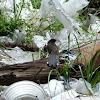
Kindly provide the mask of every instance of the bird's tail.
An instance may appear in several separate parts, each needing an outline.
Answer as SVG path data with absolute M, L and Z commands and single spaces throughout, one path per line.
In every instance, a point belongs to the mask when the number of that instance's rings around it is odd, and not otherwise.
M 51 53 L 49 58 L 48 59 L 49 66 L 54 67 L 56 67 L 58 62 L 58 56 L 56 55 L 57 54 Z

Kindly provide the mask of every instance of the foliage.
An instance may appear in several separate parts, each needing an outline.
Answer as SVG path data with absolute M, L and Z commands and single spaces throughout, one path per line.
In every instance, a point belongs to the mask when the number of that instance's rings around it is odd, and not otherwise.
M 48 84 L 50 80 L 50 76 L 53 71 L 57 73 L 58 76 L 61 76 L 61 74 L 59 73 L 60 72 L 55 69 L 53 69 L 49 72 L 48 79 Z
M 69 0 L 66 0 L 67 3 Z
M 18 28 L 20 26 L 24 24 L 24 23 L 25 22 L 20 19 L 14 20 L 16 19 L 10 18 L 10 20 L 9 20 L 5 17 L 1 18 L 3 17 L 0 17 L 1 22 L 0 29 L 0 35 L 9 35 L 7 34 L 12 35 L 14 31 L 14 30 Z
M 87 80 L 88 82 L 91 83 L 92 87 L 95 87 L 97 83 L 100 81 L 100 71 L 99 70 L 100 70 L 100 66 L 98 66 L 98 67 L 94 69 L 94 65 L 97 59 L 98 55 L 100 55 L 100 50 L 97 53 L 94 59 L 94 61 L 93 61 L 92 66 L 90 64 L 91 63 L 91 60 L 89 60 L 89 64 L 87 65 L 86 59 L 85 59 L 85 64 L 86 64 L 86 78 L 87 78 Z M 92 54 L 92 52 L 90 52 L 90 59 L 91 59 L 91 54 Z M 85 58 L 85 57 L 84 58 Z
M 81 67 L 79 66 L 82 77 L 84 79 L 84 77 L 86 77 L 86 79 L 92 85 L 92 87 L 95 87 L 98 82 L 100 81 L 100 71 L 99 71 L 100 70 L 100 66 L 97 67 L 96 69 L 94 69 L 94 65 L 97 59 L 98 55 L 100 55 L 100 50 L 97 53 L 93 61 L 92 66 L 91 66 L 91 59 L 92 59 L 93 50 L 94 50 L 93 45 L 96 45 L 94 44 L 94 41 L 92 42 L 92 45 L 91 45 L 90 56 L 89 56 L 89 64 L 88 65 L 85 56 L 84 56 L 84 59 L 85 59 L 85 67 L 86 67 L 86 71 L 85 72 L 86 74 L 83 76 L 83 73 L 84 71 L 82 73 L 82 70 Z M 75 35 L 76 41 L 78 46 L 78 49 L 79 49 L 79 55 L 78 55 L 79 57 L 81 56 L 80 47 L 77 38 Z M 95 47 L 95 46 L 94 46 Z M 79 55 L 80 55 L 80 56 Z
M 0 24 L 1 22 L 0 27 L 0 35 L 9 35 L 7 34 L 12 35 L 15 29 L 18 29 L 18 27 L 23 25 L 25 22 L 25 21 L 20 18 L 20 15 L 22 10 L 24 6 L 24 0 L 22 1 L 21 5 L 20 9 L 21 8 L 19 12 L 19 9 L 18 9 L 20 5 L 17 5 L 15 2 L 15 0 L 13 0 L 13 11 L 14 17 L 6 16 L 1 14 L 0 17 L 0 21 L 1 19 Z M 10 12 L 12 12 L 11 10 Z M 7 19 L 7 17 L 8 17 L 8 18 Z
M 15 1 L 16 0 L 13 0 L 13 11 L 10 12 L 13 12 L 14 16 L 13 18 L 9 16 L 8 16 L 9 18 L 6 17 L 2 15 L 2 11 L 0 9 L 0 35 L 12 35 L 15 29 L 19 28 L 20 25 L 21 27 L 24 23 L 28 28 L 27 33 L 28 33 L 26 37 L 25 38 L 24 42 L 31 43 L 32 41 L 33 35 L 37 34 L 44 35 L 46 34 L 44 34 L 45 32 L 43 31 L 47 30 L 52 31 L 56 33 L 56 32 L 62 30 L 60 29 L 64 28 L 63 24 L 58 20 L 54 17 L 54 19 L 53 23 L 49 25 L 49 26 L 42 30 L 41 30 L 39 26 L 35 26 L 34 23 L 30 24 L 31 23 L 25 23 L 25 21 L 21 19 L 21 13 L 23 8 L 25 8 L 25 5 L 24 0 L 21 0 L 21 2 L 18 6 Z M 90 64 L 91 62 L 92 61 L 90 60 L 88 65 L 86 61 L 86 59 L 85 61 L 86 65 L 86 74 L 87 75 L 83 76 L 81 67 L 79 67 L 83 78 L 86 77 L 87 81 L 91 83 L 92 87 L 94 87 L 100 80 L 100 66 L 99 66 L 94 70 L 93 71 L 95 61 L 96 61 L 97 57 L 100 53 L 100 51 L 98 51 L 97 55 L 95 57 L 95 59 L 94 58 L 92 69 Z M 100 6 L 99 7 L 100 1 L 98 0 L 89 0 L 90 2 L 88 6 L 83 9 L 77 12 L 79 13 L 79 17 L 78 17 L 80 21 L 84 24 L 84 19 L 85 21 L 88 17 L 89 19 L 88 14 L 91 13 L 99 16 Z M 73 67 L 75 63 L 76 59 L 74 62 L 74 63 L 67 62 L 63 64 L 63 70 L 60 74 L 56 69 L 51 70 L 49 75 L 48 80 L 49 82 L 51 72 L 54 71 L 57 73 L 58 73 L 59 76 L 63 74 L 66 78 L 70 77 L 69 71 L 70 73 L 73 69 L 77 74 L 77 72 Z M 43 0 L 30 0 L 34 9 L 39 9 L 41 4 L 41 1 Z M 75 36 L 77 44 L 79 50 L 79 54 L 77 58 L 81 56 L 80 48 L 77 37 Z M 40 24 L 43 21 L 47 21 L 47 19 L 40 19 Z M 44 51 L 43 50 L 42 54 L 45 58 L 46 56 L 46 55 Z M 89 33 L 86 28 L 85 28 L 81 26 L 87 33 Z M 93 51 L 90 52 L 90 58 L 88 59 L 91 59 L 91 56 L 91 55 Z M 31 32 L 33 32 L 36 34 L 31 34 Z M 68 2 L 68 0 L 65 1 Z M 92 9 L 93 7 L 94 9 L 94 10 Z M 29 7 L 28 9 L 30 10 Z M 2 45 L 1 43 L 0 46 Z M 84 56 L 84 60 L 85 58 Z M 41 54 L 41 51 L 40 52 Z
M 62 30 L 60 29 L 64 28 L 63 24 L 58 20 L 54 17 L 54 22 L 46 28 L 43 30 L 48 30 L 52 31 L 56 33 L 56 32 Z
M 41 2 L 43 0 L 30 0 L 32 4 L 33 8 L 38 9 L 40 8 Z
M 28 32 L 24 40 L 25 43 L 32 43 L 32 41 L 33 35 L 29 33 Z

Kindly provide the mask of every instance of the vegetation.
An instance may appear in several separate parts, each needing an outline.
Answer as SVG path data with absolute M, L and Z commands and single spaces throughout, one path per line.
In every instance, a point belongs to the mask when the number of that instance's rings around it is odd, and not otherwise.
M 11 35 L 12 36 L 14 32 L 15 29 L 19 29 L 17 28 L 21 26 L 26 22 L 20 18 L 20 15 L 22 10 L 24 6 L 24 0 L 21 2 L 21 6 L 20 5 L 16 5 L 15 0 L 13 0 L 13 11 L 10 10 L 10 11 L 6 9 L 3 9 L 3 12 L 1 12 L 0 17 L 0 21 L 1 19 L 0 24 L 1 22 L 0 27 L 0 35 Z M 6 16 L 2 14 L 4 11 L 7 12 L 5 11 L 13 12 L 14 16 L 15 17 L 11 17 L 8 15 Z M 20 11 L 19 10 L 18 8 L 21 7 Z
M 24 42 L 26 42 L 31 43 L 32 41 L 32 37 L 36 34 L 31 34 L 32 30 L 37 34 L 45 35 L 45 30 L 47 30 L 52 31 L 56 33 L 56 32 L 61 30 L 61 29 L 65 27 L 62 25 L 60 21 L 58 21 L 54 16 L 53 23 L 48 26 L 44 29 L 41 30 L 39 26 L 35 26 L 34 24 L 27 23 L 26 20 L 22 20 L 21 17 L 21 12 L 24 7 L 25 9 L 25 5 L 24 0 L 21 0 L 21 2 L 18 6 L 15 1 L 16 0 L 13 0 L 13 11 L 9 11 L 14 13 L 14 17 L 7 16 L 7 17 L 2 14 L 5 11 L 4 9 L 2 13 L 2 10 L 0 10 L 0 36 L 4 35 L 8 35 L 12 36 L 14 32 L 15 29 L 17 29 L 24 24 L 26 25 L 28 29 L 26 30 L 28 34 L 27 35 L 25 38 Z M 96 61 L 97 57 L 100 53 L 100 51 L 98 51 L 97 55 L 95 57 L 95 59 L 94 58 L 92 69 L 90 66 L 91 60 L 89 61 L 89 65 L 88 66 L 86 61 L 85 60 L 86 65 L 85 67 L 86 67 L 85 71 L 84 73 L 84 69 L 83 71 L 79 65 L 78 64 L 80 71 L 80 72 L 83 78 L 85 78 L 88 82 L 92 83 L 91 84 L 93 88 L 99 81 L 100 83 L 100 66 L 99 66 L 94 70 L 93 71 L 95 61 Z M 79 15 L 78 19 L 83 23 L 84 19 L 85 21 L 88 16 L 86 15 L 90 13 L 97 15 L 99 18 L 100 16 L 100 9 L 99 4 L 100 6 L 100 1 L 98 0 L 89 0 L 90 2 L 88 6 L 80 11 L 78 11 Z M 74 68 L 72 67 L 75 65 L 75 61 L 74 63 L 70 63 L 70 61 L 63 63 L 63 70 L 60 74 L 60 72 L 56 70 L 55 69 L 51 71 L 50 74 L 51 74 L 52 71 L 56 71 L 59 75 L 59 76 L 63 74 L 64 76 L 64 77 L 68 78 L 70 77 L 70 73 L 72 70 L 77 74 L 78 74 L 77 70 Z M 41 0 L 30 0 L 34 9 L 39 9 L 41 4 Z M 40 19 L 40 22 L 47 21 L 49 20 L 46 19 Z M 85 29 L 82 25 L 81 27 L 86 31 L 89 33 L 86 28 Z M 90 53 L 90 57 L 89 59 L 91 59 L 92 50 Z M 80 47 L 78 43 L 78 41 L 77 44 L 80 51 Z M 81 51 L 77 58 L 81 56 Z M 46 58 L 44 51 L 42 53 Z M 67 3 L 68 0 L 66 0 Z M 82 74 L 85 73 L 86 73 L 87 74 Z M 19 10 L 20 7 L 20 12 Z M 77 42 L 77 37 L 76 40 Z M 85 57 L 83 58 L 85 59 Z M 50 75 L 49 76 L 50 79 Z
M 54 17 L 54 22 L 44 29 L 45 30 L 47 30 L 52 31 L 56 33 L 56 32 L 62 30 L 60 29 L 64 28 L 63 24 L 58 20 Z
M 30 0 L 34 9 L 39 9 L 41 4 L 41 1 L 43 0 Z

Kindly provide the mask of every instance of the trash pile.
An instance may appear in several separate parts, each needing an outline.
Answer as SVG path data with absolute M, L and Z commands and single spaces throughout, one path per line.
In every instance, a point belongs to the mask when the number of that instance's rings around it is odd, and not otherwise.
M 19 48 L 20 47 L 16 47 L 11 50 L 2 50 L 1 48 L 0 53 L 0 60 L 1 58 L 0 62 L 5 64 L 10 65 L 21 63 L 33 61 L 32 55 L 34 54 L 31 52 L 26 52 Z
M 91 14 L 89 14 L 90 18 L 89 20 L 86 20 L 85 25 L 87 29 L 90 33 L 90 34 L 85 32 L 85 31 L 80 28 L 80 26 L 83 24 L 79 21 L 77 21 L 76 17 L 78 17 L 78 15 L 77 11 L 81 10 L 82 9 L 88 5 L 90 3 L 86 0 L 82 0 L 80 3 L 80 0 L 75 0 L 77 1 L 71 0 L 70 0 L 67 2 L 64 0 L 42 0 L 40 9 L 33 9 L 31 3 L 28 1 L 30 0 L 25 0 L 25 3 L 29 2 L 30 3 L 30 9 L 34 11 L 32 14 L 34 15 L 31 15 L 31 12 L 27 9 L 23 9 L 21 15 L 23 19 L 28 19 L 32 17 L 35 17 L 32 20 L 27 22 L 28 23 L 34 23 L 35 26 L 41 26 L 40 23 L 41 25 L 40 19 L 43 18 L 49 18 L 49 22 L 52 23 L 52 17 L 56 16 L 55 17 L 64 25 L 64 28 L 60 31 L 55 34 L 53 33 L 55 32 L 46 32 L 46 37 L 39 35 L 33 36 L 33 38 L 32 40 L 36 43 L 39 48 L 43 48 L 51 38 L 53 38 L 57 40 L 60 50 L 64 50 L 68 48 L 68 38 L 70 35 L 70 48 L 77 47 L 77 44 L 76 39 L 79 41 L 77 42 L 83 45 L 83 44 L 91 42 L 91 40 L 100 39 L 99 36 L 100 38 L 99 34 L 97 34 L 100 30 L 100 19 L 95 16 Z M 11 40 L 11 38 L 8 37 L 10 36 L 4 37 L 0 37 L 0 41 L 5 42 L 7 41 L 12 42 L 22 42 L 27 34 L 27 32 L 25 31 L 27 28 L 23 26 L 21 26 L 25 28 L 21 29 L 21 32 L 18 31 L 20 30 L 15 29 L 14 34 L 14 35 Z M 42 22 L 42 27 L 46 27 L 44 29 L 48 26 L 48 23 L 46 22 Z M 3 2 L 3 4 L 1 3 L 4 7 L 5 6 L 9 4 L 9 2 L 13 2 L 11 1 L 7 2 Z M 11 11 L 13 7 L 11 5 L 13 3 L 10 3 L 10 6 L 9 8 Z M 16 2 L 18 5 L 19 1 L 17 0 Z M 27 16 L 30 14 L 31 17 Z M 8 13 L 10 15 L 12 15 L 10 11 L 10 14 Z M 1 8 L 3 8 L 2 5 Z M 24 13 L 25 12 L 27 13 Z M 87 25 L 88 24 L 90 25 Z M 91 35 L 92 34 L 94 35 Z
M 79 80 L 75 79 L 76 78 L 72 78 L 67 81 L 68 82 L 61 81 L 54 79 L 50 80 L 47 84 L 42 84 L 38 85 L 37 83 L 30 81 L 24 80 L 26 81 L 21 81 L 14 83 L 13 84 L 9 86 L 4 88 L 4 87 L 1 88 L 5 90 L 2 93 L 1 98 L 4 98 L 0 100 L 20 100 L 18 99 L 25 100 L 81 100 L 79 99 L 84 100 L 99 100 L 100 98 L 100 81 L 95 88 L 91 88 L 91 84 L 84 80 L 80 78 Z
M 78 47 L 77 42 L 82 44 L 82 45 L 87 42 L 96 39 L 100 39 L 100 35 L 96 34 L 100 32 L 100 19 L 95 16 L 91 14 L 90 15 L 91 19 L 90 20 L 90 24 L 88 28 L 88 31 L 95 33 L 95 36 L 93 37 L 89 34 L 85 33 L 80 27 L 81 23 L 76 20 L 72 17 L 77 17 L 78 15 L 77 11 L 78 11 L 87 6 L 90 3 L 86 0 L 69 0 L 67 3 L 66 0 L 42 0 L 40 9 L 36 11 L 40 14 L 38 14 L 38 17 L 44 18 L 54 16 L 64 25 L 64 28 L 56 34 L 54 34 L 51 32 L 47 32 L 45 37 L 43 36 L 37 35 L 33 36 L 33 40 L 37 46 L 38 48 L 42 49 L 52 37 L 58 41 L 56 43 L 60 49 L 59 48 L 60 53 L 62 50 L 66 50 L 69 48 L 68 45 L 69 35 L 70 37 L 70 48 Z M 74 78 L 71 78 L 67 80 L 62 76 L 61 75 L 60 80 L 53 79 L 51 80 L 46 84 L 42 84 L 38 85 L 37 83 L 29 81 L 22 81 L 14 83 L 12 85 L 5 87 L 1 86 L 0 88 L 2 92 L 1 95 L 1 100 L 49 100 L 100 100 L 100 82 L 97 84 L 95 88 L 92 88 L 90 83 L 89 83 L 85 80 L 81 78 L 79 80 Z M 11 50 L 6 50 L 0 49 L 0 64 L 4 63 L 9 65 L 21 63 L 28 62 L 35 60 L 39 58 L 39 53 L 35 52 L 26 52 L 19 48 L 20 47 L 16 47 Z M 27 34 L 28 33 L 24 30 L 20 31 L 16 29 L 12 38 L 12 39 L 8 36 L 0 37 L 0 41 L 3 42 L 16 42 L 21 43 L 24 39 Z M 22 13 L 23 19 L 27 17 L 28 16 L 25 16 L 31 14 L 28 11 L 25 15 L 26 9 L 23 9 Z M 73 58 L 71 56 L 75 54 L 71 54 L 69 59 L 76 59 L 76 56 Z M 66 55 L 64 54 L 61 56 L 65 57 Z M 38 25 L 41 23 L 39 22 L 36 23 L 40 23 L 36 25 Z

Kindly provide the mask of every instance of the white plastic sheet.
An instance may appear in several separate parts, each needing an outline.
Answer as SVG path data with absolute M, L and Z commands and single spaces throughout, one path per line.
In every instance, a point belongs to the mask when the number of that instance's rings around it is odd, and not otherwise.
M 33 40 L 35 43 L 39 48 L 43 48 L 47 43 L 49 41 L 45 40 L 45 38 L 44 37 L 39 35 L 35 35 L 34 37 L 33 35 Z
M 100 82 L 98 83 L 97 83 L 96 87 L 93 88 L 94 95 L 96 95 L 100 96 Z
M 40 10 L 41 15 L 42 13 L 42 17 L 44 17 L 44 18 L 48 16 L 48 14 L 50 14 L 53 9 L 52 10 L 52 5 L 50 5 L 50 1 L 52 0 L 42 0 Z
M 0 62 L 2 62 L 9 65 L 14 64 L 22 63 L 27 62 L 33 61 L 32 54 L 32 52 L 26 52 L 19 48 L 20 47 L 16 47 L 11 50 L 4 50 L 4 51 L 7 55 L 3 54 L 2 50 L 0 53 L 2 54 L 0 55 L 2 58 Z M 11 57 L 6 56 L 9 55 Z
M 40 9 L 43 17 L 47 17 L 49 15 L 47 14 L 51 14 L 49 13 L 53 11 L 52 6 L 52 4 L 50 3 L 55 2 L 55 7 L 59 6 L 59 3 L 61 5 L 66 14 L 70 16 L 74 16 L 77 12 L 79 10 L 80 10 L 88 5 L 89 2 L 86 0 L 80 0 L 82 1 L 78 0 L 68 0 L 68 2 L 65 1 L 67 0 L 42 0 L 41 4 L 41 8 Z
M 53 80 L 49 80 L 51 81 L 47 84 L 43 86 L 43 89 L 47 92 L 45 93 L 49 96 L 55 96 L 63 92 L 64 92 L 64 87 L 63 83 L 62 85 L 63 81 L 59 81 L 55 79 L 51 79 Z
M 68 86 L 65 86 L 69 88 L 69 85 L 71 89 L 69 90 L 68 91 L 66 87 L 66 89 L 65 91 L 64 86 L 64 84 L 63 86 L 64 81 L 59 81 L 55 79 L 49 80 L 51 81 L 47 84 L 41 85 L 45 91 L 48 96 L 49 97 L 52 99 L 46 99 L 49 100 L 99 100 L 100 98 L 100 83 L 98 83 L 96 87 L 92 89 L 91 86 L 92 85 L 85 80 L 83 81 L 83 80 L 81 77 L 79 80 L 74 78 L 72 78 L 70 79 L 68 84 L 65 84 Z M 93 96 L 90 95 L 90 91 L 91 92 Z M 89 92 L 88 90 L 89 88 Z M 85 84 L 84 82 L 85 81 Z
M 94 15 L 90 14 L 89 13 L 90 17 L 90 24 L 89 29 L 92 33 L 97 34 L 95 33 L 100 32 L 100 19 Z
M 41 12 L 43 17 L 47 17 L 47 16 L 51 15 L 52 11 L 53 12 L 53 16 L 57 16 L 55 17 L 63 24 L 65 28 L 61 30 L 57 36 L 58 39 L 61 43 L 60 47 L 62 51 L 63 50 L 66 48 L 67 50 L 68 46 L 68 37 L 70 33 L 70 47 L 74 46 L 72 45 L 77 45 L 76 42 L 75 35 L 78 39 L 78 43 L 80 41 L 80 42 L 84 42 L 84 40 L 82 41 L 79 40 L 82 40 L 82 36 L 78 37 L 81 33 L 83 33 L 82 29 L 78 26 L 80 25 L 79 22 L 78 22 L 74 19 L 71 17 L 74 16 L 77 12 L 77 11 L 82 9 L 83 8 L 88 5 L 89 2 L 86 0 L 81 0 L 83 1 L 77 0 L 70 0 L 67 2 L 64 1 L 66 0 L 42 0 L 42 4 L 40 5 L 42 5 L 40 9 Z M 85 37 L 86 38 L 85 40 L 89 40 Z M 51 9 L 51 13 L 50 11 Z
M 19 30 L 15 30 L 13 36 L 13 40 L 16 42 L 22 42 L 24 39 L 27 33 L 25 32 L 27 31 L 23 31 L 19 32 Z
M 43 0 L 41 4 L 42 5 L 40 9 L 41 9 L 42 16 L 45 17 L 49 14 L 51 14 L 51 13 L 54 9 L 54 14 L 59 21 L 61 21 L 61 23 L 66 27 L 64 28 L 68 28 L 68 29 L 73 27 L 74 25 L 74 27 L 78 28 L 78 26 L 75 20 L 70 17 L 70 15 L 75 15 L 76 11 L 77 11 L 85 7 L 89 2 L 86 0 L 81 0 L 83 1 L 77 0 L 70 0 L 67 2 L 64 1 L 66 0 Z M 76 6 L 74 5 L 77 4 Z M 68 8 L 69 6 L 69 10 Z
M 70 91 L 66 91 L 52 98 L 51 100 L 65 100 L 72 99 L 78 96 L 79 94 L 74 90 L 68 90 Z
M 47 43 L 51 38 L 51 36 L 48 31 L 46 34 L 46 37 L 40 35 L 36 35 L 32 37 L 34 38 L 32 39 L 35 43 L 37 46 L 37 47 L 42 48 L 46 45 L 47 45 Z
M 72 99 L 73 98 L 70 99 L 66 99 L 69 100 L 100 100 L 100 97 L 98 96 L 88 96 L 84 97 L 79 97 Z
M 88 5 L 89 2 L 86 0 L 68 0 L 68 2 L 65 1 L 67 0 L 60 0 L 60 2 L 62 6 L 65 11 L 69 16 L 73 16 L 78 15 L 77 11 L 80 10 Z
M 0 42 L 13 42 L 13 41 L 10 37 L 6 36 L 1 36 L 0 38 Z

